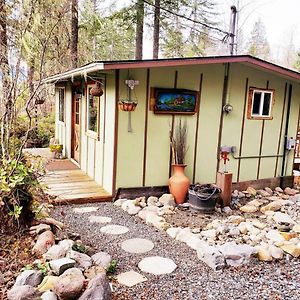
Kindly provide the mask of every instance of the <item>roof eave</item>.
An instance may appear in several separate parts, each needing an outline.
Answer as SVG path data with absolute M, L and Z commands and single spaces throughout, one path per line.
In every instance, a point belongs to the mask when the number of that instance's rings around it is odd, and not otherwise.
M 78 76 L 87 76 L 88 73 L 96 72 L 102 70 L 104 70 L 104 64 L 99 62 L 95 63 L 92 63 L 75 69 L 46 78 L 43 82 L 46 83 L 55 83 L 64 80 L 71 79 Z

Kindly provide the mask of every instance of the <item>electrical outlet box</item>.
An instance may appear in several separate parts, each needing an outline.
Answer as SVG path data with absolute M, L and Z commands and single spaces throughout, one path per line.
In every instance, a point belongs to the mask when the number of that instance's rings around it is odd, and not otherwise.
M 291 137 L 292 138 L 287 138 L 286 144 L 286 148 L 287 150 L 291 150 L 295 149 L 296 145 L 296 140 Z

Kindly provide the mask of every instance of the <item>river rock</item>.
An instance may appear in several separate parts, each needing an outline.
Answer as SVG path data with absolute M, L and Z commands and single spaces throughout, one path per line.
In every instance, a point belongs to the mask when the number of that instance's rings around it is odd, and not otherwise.
M 279 224 L 284 224 L 288 225 L 295 224 L 295 222 L 293 220 L 288 214 L 279 212 L 275 212 L 275 214 L 273 216 L 274 221 Z
M 282 203 L 277 201 L 272 201 L 274 202 L 271 202 L 265 206 L 261 207 L 260 211 L 263 213 L 267 211 L 277 211 L 281 209 L 282 205 Z
M 68 269 L 74 267 L 76 262 L 75 261 L 75 260 L 68 258 L 60 258 L 62 259 L 53 260 L 49 262 L 50 267 L 54 274 L 59 275 L 60 275 Z
M 277 187 L 276 186 L 275 191 L 278 193 L 282 193 L 285 192 L 281 189 L 283 188 Z
M 245 205 L 241 207 L 240 206 L 240 211 L 247 213 L 253 213 L 258 211 L 258 207 L 257 206 L 249 205 Z
M 94 299 L 101 300 L 109 300 L 112 298 L 112 294 L 110 286 L 105 274 L 101 274 L 96 277 L 90 280 L 90 281 L 86 289 L 82 295 L 77 299 L 80 300 L 96 300 Z
M 201 248 L 197 248 L 197 255 L 199 259 L 205 263 L 215 271 L 223 269 L 225 266 L 225 259 L 221 252 L 215 247 L 214 246 L 210 246 L 206 243 L 204 243 Z
M 290 187 L 288 187 L 284 189 L 284 193 L 287 195 L 292 196 L 296 195 L 298 192 L 297 190 L 289 188 Z
M 208 238 L 209 239 L 215 239 L 216 237 L 216 230 L 214 229 L 208 229 L 210 230 L 205 230 L 201 231 L 201 235 L 204 237 Z
M 266 234 L 266 238 L 273 242 L 273 243 L 277 243 L 282 242 L 285 240 L 283 236 L 282 236 L 278 230 L 271 230 Z
M 29 285 L 24 285 L 20 286 L 14 286 L 7 294 L 8 300 L 25 300 L 36 299 L 40 294 L 40 293 L 36 288 Z
M 38 285 L 38 289 L 40 292 L 44 292 L 48 290 L 53 290 L 55 285 L 59 279 L 59 277 L 57 276 L 52 276 L 48 275 L 50 276 L 45 276 L 43 280 L 39 286 Z
M 236 227 L 234 227 L 230 229 L 228 233 L 230 235 L 228 236 L 235 237 L 237 236 L 240 235 L 240 230 Z
M 272 261 L 272 259 L 273 259 L 271 254 L 268 248 L 266 247 L 261 247 L 258 251 L 257 253 L 258 255 L 259 260 L 264 261 Z
M 44 259 L 49 260 L 54 260 L 59 259 L 65 257 L 67 251 L 66 251 L 64 247 L 62 247 L 59 245 L 53 245 L 53 246 L 49 248 L 47 252 L 44 254 L 43 255 Z
M 121 207 L 124 202 L 128 200 L 129 199 L 118 199 L 112 204 L 117 207 Z
M 56 300 L 58 299 L 55 293 L 51 291 L 48 291 L 44 292 L 41 296 L 41 300 Z
M 283 251 L 293 256 L 294 257 L 299 257 L 300 255 L 300 245 L 296 245 L 292 243 L 287 242 L 280 246 L 280 247 Z
M 166 232 L 171 238 L 175 239 L 182 229 L 179 227 L 172 227 L 168 229 L 167 228 Z
M 58 245 L 67 252 L 71 250 L 74 243 L 74 241 L 69 239 L 65 239 L 61 241 L 59 241 Z
M 156 206 L 157 202 L 158 204 L 159 199 L 157 197 L 151 196 L 147 199 L 147 205 L 150 206 Z
M 176 204 L 174 198 L 175 197 L 171 194 L 164 194 L 159 198 L 159 202 L 163 205 L 174 206 L 175 208 Z
M 82 273 L 79 269 L 75 268 L 71 268 L 67 270 L 63 273 L 63 274 L 59 276 L 59 280 L 57 282 L 54 287 L 54 292 L 56 293 L 60 300 L 62 300 L 77 299 L 81 293 L 84 286 L 84 283 L 85 279 Z
M 22 272 L 16 279 L 14 286 L 30 285 L 31 286 L 36 287 L 42 282 L 43 276 L 41 271 L 33 270 L 26 270 Z
M 134 215 L 138 214 L 138 213 L 142 208 L 138 206 L 133 206 L 135 207 L 129 207 L 127 211 L 128 214 L 130 215 Z
M 47 252 L 49 248 L 55 244 L 55 240 L 52 231 L 48 230 L 39 235 L 39 236 L 32 250 L 33 254 L 40 256 Z
M 273 190 L 270 188 L 269 187 L 265 187 L 265 191 L 271 196 L 273 195 Z
M 298 234 L 294 232 L 281 232 L 281 234 L 284 238 L 287 242 L 288 241 L 294 238 L 298 237 Z
M 234 242 L 228 242 L 220 246 L 217 246 L 217 249 L 222 253 L 225 258 L 226 262 L 227 265 L 234 266 L 238 266 L 244 264 L 248 262 L 252 254 L 254 254 L 258 251 L 255 248 L 246 244 L 237 244 Z
M 257 195 L 257 191 L 252 187 L 249 186 L 246 191 L 247 193 L 253 196 L 256 196 Z
M 268 197 L 272 195 L 272 192 L 271 194 L 269 193 L 265 190 L 257 190 L 257 194 L 262 196 L 263 197 Z
M 245 221 L 245 218 L 241 216 L 235 215 L 231 215 L 233 216 L 230 216 L 227 218 L 228 222 L 238 225 L 242 222 Z
M 91 279 L 94 278 L 98 275 L 103 273 L 106 274 L 106 270 L 102 267 L 98 265 L 97 266 L 93 266 L 84 271 L 84 275 L 87 279 Z
M 46 231 L 51 231 L 51 229 L 50 225 L 46 224 L 40 224 L 30 227 L 30 233 L 33 234 L 40 234 Z
M 68 254 L 68 257 L 76 261 L 80 268 L 84 270 L 92 266 L 92 258 L 86 254 L 71 250 Z
M 112 256 L 105 252 L 98 252 L 91 257 L 94 264 L 98 265 L 104 268 L 105 269 L 109 266 L 112 260 Z
M 283 250 L 280 248 L 273 245 L 269 245 L 269 249 L 271 256 L 275 259 L 282 259 L 283 257 Z
M 292 230 L 297 233 L 300 233 L 300 224 L 297 224 L 293 226 Z

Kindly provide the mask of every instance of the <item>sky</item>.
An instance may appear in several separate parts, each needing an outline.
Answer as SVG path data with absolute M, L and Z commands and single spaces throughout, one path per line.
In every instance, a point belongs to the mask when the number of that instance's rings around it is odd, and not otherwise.
M 238 15 L 239 17 L 239 27 L 242 27 L 244 38 L 247 40 L 255 22 L 260 18 L 266 27 L 267 37 L 271 47 L 272 55 L 275 60 L 281 57 L 285 47 L 289 42 L 292 36 L 296 51 L 300 49 L 300 0 L 215 0 L 218 2 L 217 9 L 219 13 L 220 23 L 219 27 L 227 31 L 228 31 L 231 11 L 230 10 L 230 5 L 236 5 L 239 9 Z M 151 58 L 152 54 L 152 42 L 149 38 L 150 34 L 146 34 L 144 45 L 144 58 Z M 121 0 L 117 1 L 119 5 L 130 2 L 130 0 Z

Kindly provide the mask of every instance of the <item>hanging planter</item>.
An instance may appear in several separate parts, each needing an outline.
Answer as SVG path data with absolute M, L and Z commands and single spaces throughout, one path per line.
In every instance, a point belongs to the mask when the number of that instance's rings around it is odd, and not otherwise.
M 93 96 L 99 96 L 99 97 L 103 95 L 103 89 L 101 87 L 99 82 L 96 82 L 94 86 L 93 87 L 92 89 L 91 87 L 90 94 Z
M 35 100 L 35 104 L 38 105 L 44 104 L 45 100 L 45 97 L 37 97 Z
M 125 111 L 129 112 L 134 111 L 137 106 L 138 103 L 134 101 L 125 100 L 121 100 L 118 102 L 118 106 L 121 111 Z

